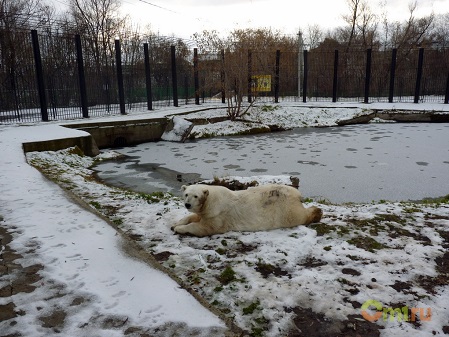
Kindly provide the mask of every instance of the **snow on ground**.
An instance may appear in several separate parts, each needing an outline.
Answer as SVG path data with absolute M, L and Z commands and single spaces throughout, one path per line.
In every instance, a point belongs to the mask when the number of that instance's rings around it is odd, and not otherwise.
M 173 127 L 171 130 L 167 130 L 162 134 L 161 139 L 165 141 L 184 141 L 193 127 L 192 123 L 187 121 L 181 117 L 175 116 L 171 119 L 171 123 L 173 123 Z
M 39 125 L 35 126 L 0 128 L 1 159 L 0 188 L 0 213 L 4 219 L 1 225 L 7 227 L 14 237 L 10 245 L 19 254 L 24 256 L 17 261 L 24 268 L 37 264 L 45 266 L 40 272 L 41 278 L 34 292 L 20 292 L 10 297 L 0 298 L 0 305 L 3 310 L 12 300 L 17 317 L 0 323 L 1 336 L 19 332 L 21 336 L 50 336 L 57 333 L 64 336 L 123 336 L 123 332 L 132 326 L 150 332 L 159 330 L 171 335 L 177 331 L 208 336 L 214 331 L 219 335 L 226 329 L 224 323 L 198 303 L 193 297 L 168 276 L 141 261 L 136 260 L 126 255 L 121 248 L 122 240 L 108 223 L 86 210 L 69 198 L 62 189 L 26 163 L 21 147 L 21 142 L 36 140 L 45 137 L 62 137 L 82 135 L 82 132 L 61 128 L 56 125 Z M 44 327 L 44 321 L 56 311 L 66 318 L 54 329 Z M 6 273 L 0 277 L 0 288 L 4 289 L 12 284 L 13 274 Z M 81 157 L 80 163 L 85 163 Z
M 326 322 L 316 326 L 316 336 L 329 321 L 346 333 L 358 333 L 359 327 L 367 322 L 360 315 L 362 305 L 370 300 L 379 301 L 384 308 L 409 308 L 410 321 L 412 308 L 431 308 L 431 318 L 425 315 L 412 322 L 403 322 L 397 317 L 378 320 L 369 327 L 383 336 L 426 336 L 449 333 L 449 293 L 447 264 L 449 243 L 449 207 L 447 199 L 434 203 L 400 203 L 333 205 L 308 203 L 322 208 L 325 215 L 321 223 L 296 228 L 252 233 L 233 232 L 206 238 L 181 237 L 173 234 L 169 227 L 187 213 L 178 199 L 165 193 L 141 194 L 105 186 L 95 181 L 89 168 L 98 157 L 94 159 L 78 155 L 75 149 L 55 152 L 32 153 L 28 155 L 29 162 L 39 167 L 57 183 L 81 198 L 95 210 L 105 215 L 117 229 L 124 232 L 184 282 L 243 329 L 254 335 L 279 336 L 305 328 L 297 318 L 301 310 L 324 315 Z M 55 310 L 63 310 L 68 315 L 62 328 L 63 335 L 119 336 L 126 328 L 153 329 L 159 327 L 168 336 L 180 331 L 185 335 L 193 334 L 198 327 L 204 335 L 214 329 L 213 336 L 223 333 L 224 324 L 201 306 L 171 279 L 141 262 L 125 256 L 120 247 L 120 239 L 112 227 L 72 201 L 58 186 L 44 178 L 26 163 L 19 143 L 62 132 L 55 124 L 32 127 L 5 127 L 0 130 L 0 143 L 2 148 L 0 186 L 0 213 L 5 219 L 3 224 L 13 232 L 14 239 L 11 245 L 24 257 L 22 262 L 24 266 L 40 262 L 45 266 L 41 273 L 43 277 L 36 291 L 12 296 L 18 312 L 25 311 L 26 315 L 14 317 L 17 326 L 11 326 L 9 321 L 0 323 L 1 331 L 19 331 L 26 336 L 52 335 L 40 322 L 39 317 L 45 317 Z M 271 125 L 274 116 L 277 124 L 286 126 L 317 125 L 334 125 L 335 121 L 361 112 L 363 108 L 311 109 L 283 106 L 252 111 L 252 120 Z M 217 134 L 223 132 L 224 122 L 205 130 L 195 125 L 193 131 Z M 421 105 L 422 110 L 448 109 L 441 104 L 435 109 Z M 80 305 L 71 305 L 77 296 L 85 299 Z M 263 183 L 277 177 L 255 177 Z M 106 324 L 107 318 L 121 324 Z M 0 286 L 9 281 L 2 277 Z M 62 293 L 66 295 L 62 300 L 57 297 Z M 211 115 L 211 111 L 197 114 Z M 102 157 L 112 157 L 109 152 Z
M 357 103 L 334 103 L 316 102 L 314 103 L 289 103 L 278 105 L 264 104 L 256 106 L 250 109 L 248 114 L 242 115 L 242 120 L 235 122 L 225 121 L 212 124 L 198 125 L 194 127 L 192 134 L 197 138 L 249 133 L 251 129 L 258 128 L 264 128 L 269 129 L 270 126 L 275 125 L 281 128 L 286 129 L 297 127 L 312 127 L 335 126 L 338 120 L 343 120 L 350 119 L 356 116 L 370 113 L 374 110 L 387 110 L 390 112 L 402 112 L 407 111 L 441 113 L 445 114 L 449 112 L 449 106 L 442 104 L 419 104 L 419 105 L 408 103 L 397 104 L 375 103 L 366 105 Z M 225 115 L 222 109 L 210 110 L 189 114 L 187 118 L 209 118 Z M 373 122 L 391 122 L 376 118 Z

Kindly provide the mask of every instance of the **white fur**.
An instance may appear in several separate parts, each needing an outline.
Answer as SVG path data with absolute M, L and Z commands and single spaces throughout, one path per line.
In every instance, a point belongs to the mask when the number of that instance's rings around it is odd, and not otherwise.
M 316 207 L 305 208 L 301 201 L 301 194 L 297 189 L 283 185 L 270 184 L 251 188 L 240 191 L 232 191 L 224 187 L 218 186 L 200 185 L 182 186 L 184 202 L 188 210 L 193 213 L 176 223 L 172 228 L 178 234 L 189 234 L 197 236 L 204 236 L 234 231 L 254 231 L 293 227 L 321 220 L 322 210 Z

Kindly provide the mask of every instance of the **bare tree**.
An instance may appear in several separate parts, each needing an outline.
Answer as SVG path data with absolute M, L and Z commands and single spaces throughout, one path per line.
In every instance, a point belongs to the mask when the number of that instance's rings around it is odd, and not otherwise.
M 315 25 L 308 25 L 306 33 L 306 45 L 308 45 L 310 49 L 313 49 L 319 46 L 319 44 L 323 41 L 324 37 L 324 34 L 321 28 L 318 24 L 313 24 Z
M 348 15 L 343 15 L 343 19 L 349 24 L 349 35 L 347 39 L 347 49 L 349 49 L 356 33 L 357 22 L 360 14 L 360 5 L 362 1 L 363 0 L 347 0 L 350 12 Z
M 90 43 L 90 47 L 94 57 L 97 68 L 100 68 L 102 64 L 105 64 L 113 53 L 114 43 L 115 38 L 120 35 L 120 31 L 126 19 L 120 16 L 119 9 L 121 4 L 120 0 L 70 0 L 70 13 L 78 32 L 82 34 Z
M 433 43 L 439 47 L 444 48 L 449 47 L 449 13 L 441 14 L 435 17 L 434 25 L 430 33 Z
M 346 43 L 346 51 L 349 51 L 354 44 L 360 45 L 366 48 L 370 48 L 375 44 L 378 25 L 378 17 L 371 10 L 368 4 L 365 0 L 347 0 L 349 7 L 349 14 L 342 17 L 348 23 L 348 27 L 344 27 L 339 30 L 340 39 L 339 40 Z
M 42 0 L 0 0 L 0 28 L 4 31 L 10 31 L 13 29 L 24 29 L 37 28 L 48 24 L 50 18 L 53 16 L 54 10 L 51 6 L 46 5 Z
M 434 14 L 420 18 L 415 17 L 415 12 L 417 8 L 416 2 L 409 5 L 409 17 L 404 23 L 398 22 L 390 23 L 386 20 L 384 25 L 385 35 L 385 45 L 402 50 L 405 54 L 409 53 L 411 49 L 419 46 L 423 46 L 431 40 L 430 32 L 431 33 L 435 17 Z
M 377 31 L 378 21 L 377 15 L 374 14 L 366 2 L 362 2 L 360 6 L 360 14 L 359 18 L 357 22 L 357 28 L 359 32 L 361 40 L 362 45 L 366 48 L 370 48 L 374 45 L 376 38 Z
M 200 53 L 213 52 L 218 52 L 225 48 L 226 43 L 226 39 L 220 37 L 216 30 L 208 31 L 204 29 L 201 33 L 197 33 L 193 34 L 192 39 L 196 42 L 198 49 Z
M 51 7 L 46 5 L 40 0 L 0 0 L 0 91 L 4 96 L 0 96 L 0 110 L 9 109 L 18 109 L 19 103 L 20 87 L 25 91 L 34 86 L 32 74 L 27 66 L 26 58 L 31 52 L 31 46 L 29 43 L 29 29 L 36 29 L 48 25 L 52 16 L 53 11 Z
M 229 36 L 221 38 L 216 31 L 204 31 L 200 34 L 196 34 L 192 37 L 197 43 L 199 50 L 204 53 L 209 52 L 212 54 L 213 58 L 201 62 L 203 69 L 207 69 L 211 74 L 218 71 L 224 73 L 224 86 L 223 90 L 228 104 L 228 116 L 230 120 L 235 120 L 240 118 L 246 114 L 251 106 L 255 103 L 258 92 L 248 76 L 253 75 L 248 72 L 249 55 L 248 52 L 253 50 L 252 57 L 253 67 L 258 71 L 262 71 L 269 73 L 274 67 L 274 59 L 276 50 L 282 50 L 284 59 L 290 58 L 294 58 L 296 63 L 298 46 L 295 37 L 291 36 L 286 36 L 279 31 L 266 28 L 258 29 L 237 29 L 231 32 Z M 249 105 L 244 103 L 244 100 L 248 93 L 253 97 Z M 225 51 L 225 60 L 221 61 L 221 50 Z M 212 74 L 209 78 L 215 77 Z M 283 63 L 287 64 L 287 60 Z

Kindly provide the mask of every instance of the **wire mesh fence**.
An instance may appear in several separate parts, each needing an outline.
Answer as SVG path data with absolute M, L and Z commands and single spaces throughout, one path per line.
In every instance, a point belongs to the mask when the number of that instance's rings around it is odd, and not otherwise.
M 149 38 L 145 43 L 140 39 L 132 39 L 116 42 L 114 47 L 99 46 L 97 41 L 84 37 L 22 31 L 0 32 L 0 123 L 30 122 L 44 120 L 58 120 L 119 114 L 137 110 L 150 111 L 167 106 L 216 102 L 229 103 L 228 99 L 238 97 L 248 101 L 269 102 L 308 102 L 313 101 L 336 102 L 424 102 L 449 103 L 449 49 L 442 48 L 383 50 L 329 50 L 318 48 L 304 52 L 292 51 L 268 51 L 239 49 L 198 54 L 193 50 L 176 42 Z

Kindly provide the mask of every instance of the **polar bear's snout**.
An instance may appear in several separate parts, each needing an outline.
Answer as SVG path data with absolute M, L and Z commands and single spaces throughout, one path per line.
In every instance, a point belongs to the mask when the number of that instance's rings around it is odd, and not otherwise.
M 200 185 L 200 189 L 190 192 L 186 192 L 188 186 L 183 185 L 181 189 L 182 189 L 183 193 L 183 200 L 185 208 L 190 212 L 195 213 L 196 213 L 200 212 L 206 201 L 207 196 L 209 195 L 209 191 L 206 187 L 202 187 L 205 185 Z

